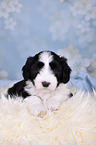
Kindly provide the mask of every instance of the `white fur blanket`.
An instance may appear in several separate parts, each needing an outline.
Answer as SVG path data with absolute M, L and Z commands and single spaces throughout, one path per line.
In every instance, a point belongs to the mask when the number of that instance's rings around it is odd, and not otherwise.
M 83 92 L 81 90 L 77 90 L 74 94 L 74 96 L 62 104 L 62 105 L 58 111 L 52 112 L 47 112 L 47 114 L 43 118 L 37 117 L 32 116 L 28 107 L 28 102 L 26 101 L 22 101 L 22 99 L 18 98 L 14 100 L 15 99 L 7 99 L 3 96 L 1 96 L 0 103 L 0 145 L 96 145 L 96 91 L 92 94 Z

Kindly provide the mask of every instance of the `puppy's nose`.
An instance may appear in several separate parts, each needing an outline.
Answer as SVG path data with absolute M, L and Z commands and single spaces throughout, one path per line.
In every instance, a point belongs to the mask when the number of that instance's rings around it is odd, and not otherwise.
M 45 81 L 43 82 L 42 83 L 43 87 L 47 87 L 51 84 L 50 83 Z

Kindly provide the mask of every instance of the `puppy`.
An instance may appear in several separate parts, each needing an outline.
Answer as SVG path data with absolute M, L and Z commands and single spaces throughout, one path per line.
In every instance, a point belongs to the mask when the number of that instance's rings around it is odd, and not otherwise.
M 14 85 L 13 87 L 9 88 L 8 93 L 11 97 L 18 96 L 18 97 L 22 97 L 29 102 L 29 106 L 32 113 L 32 114 L 36 116 L 43 115 L 46 113 L 46 110 L 51 110 L 53 111 L 58 109 L 62 103 L 70 97 L 70 91 L 67 86 L 68 80 L 69 82 L 71 70 L 67 63 L 67 62 L 66 58 L 58 56 L 58 55 L 53 52 L 49 51 L 43 51 L 33 56 L 35 57 L 29 57 L 26 62 L 22 69 L 23 73 L 24 80 L 21 81 L 15 84 Z

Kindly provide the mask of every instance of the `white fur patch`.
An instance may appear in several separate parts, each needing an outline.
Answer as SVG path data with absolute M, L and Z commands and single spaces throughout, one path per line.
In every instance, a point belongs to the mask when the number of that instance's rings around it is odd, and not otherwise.
M 59 109 L 60 105 L 69 98 L 70 90 L 68 87 L 68 84 L 64 85 L 66 84 L 60 84 L 58 88 L 53 91 L 50 91 L 50 92 L 43 89 L 41 90 L 36 90 L 38 89 L 34 86 L 33 85 L 31 81 L 27 81 L 27 84 L 25 88 L 24 88 L 31 96 L 26 99 L 32 98 L 31 99 L 31 101 L 29 106 L 33 106 L 31 107 L 30 108 L 32 113 L 33 111 L 33 113 L 36 117 L 38 113 L 39 115 L 42 110 L 42 106 L 44 108 L 46 109 L 45 112 L 48 110 L 55 110 Z M 41 107 L 40 109 L 40 105 L 41 103 Z M 44 109 L 43 110 L 44 113 Z
M 39 61 L 43 62 L 44 63 L 44 67 L 41 69 L 39 73 L 34 80 L 36 88 L 40 90 L 42 89 L 49 90 L 55 90 L 57 85 L 57 79 L 50 68 L 49 64 L 53 59 L 53 58 L 50 52 L 44 52 L 40 54 Z M 43 87 L 42 82 L 45 82 L 43 81 L 50 83 L 49 87 L 45 88 Z
M 43 62 L 43 63 L 47 65 L 45 66 L 49 65 L 49 64 L 53 59 L 53 57 L 50 52 L 44 51 L 46 52 L 41 53 L 39 57 L 39 61 Z

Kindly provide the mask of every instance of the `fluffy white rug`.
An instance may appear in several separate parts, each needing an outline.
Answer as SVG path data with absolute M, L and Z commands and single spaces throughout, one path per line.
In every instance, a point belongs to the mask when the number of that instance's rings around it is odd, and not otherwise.
M 77 90 L 72 98 L 71 98 L 67 101 L 63 103 L 59 110 L 54 112 L 47 112 L 47 115 L 42 118 L 38 117 L 33 117 L 28 107 L 28 102 L 26 101 L 22 101 L 22 99 L 7 99 L 3 96 L 1 96 L 0 103 L 0 145 L 96 145 L 96 91 L 92 94 L 87 93 L 80 91 L 82 90 Z

